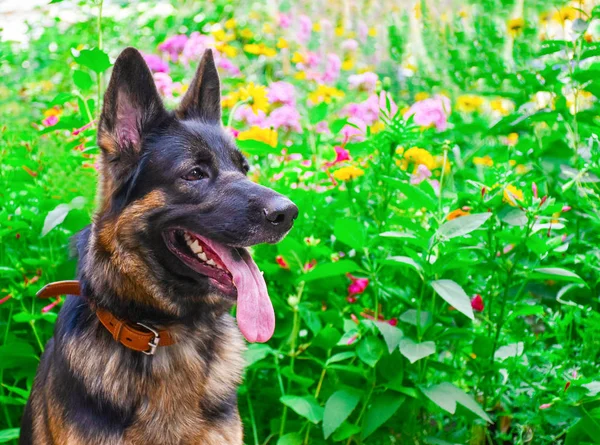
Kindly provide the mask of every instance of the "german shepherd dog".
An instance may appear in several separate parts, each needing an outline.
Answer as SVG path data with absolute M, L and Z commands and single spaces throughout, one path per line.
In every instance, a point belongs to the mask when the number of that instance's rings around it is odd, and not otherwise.
M 245 247 L 261 243 L 276 243 L 291 229 L 299 210 L 289 199 L 246 178 L 248 164 L 221 123 L 220 81 L 211 50 L 207 50 L 177 111 L 166 111 L 156 89 L 151 72 L 137 49 L 127 48 L 118 56 L 106 94 L 98 127 L 98 144 L 101 149 L 99 205 L 92 224 L 77 236 L 79 294 L 71 291 L 59 315 L 53 338 L 47 344 L 22 421 L 20 444 L 44 445 L 181 444 L 242 444 L 242 428 L 235 395 L 242 376 L 244 342 L 239 331 L 251 342 L 269 340 L 276 322 L 263 277 Z M 237 301 L 237 329 L 229 311 Z

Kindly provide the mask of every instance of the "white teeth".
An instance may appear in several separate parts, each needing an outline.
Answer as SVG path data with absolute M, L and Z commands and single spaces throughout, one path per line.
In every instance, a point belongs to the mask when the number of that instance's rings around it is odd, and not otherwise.
M 201 252 L 196 252 L 198 257 L 203 261 L 207 262 L 207 257 L 205 253 Z
M 207 261 L 207 264 L 211 266 L 216 266 L 216 263 L 211 259 Z

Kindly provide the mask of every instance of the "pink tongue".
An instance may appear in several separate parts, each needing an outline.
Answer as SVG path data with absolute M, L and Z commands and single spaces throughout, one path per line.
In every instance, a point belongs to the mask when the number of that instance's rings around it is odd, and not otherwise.
M 237 304 L 237 320 L 239 329 L 249 342 L 267 342 L 273 334 L 275 326 L 275 317 L 274 312 L 263 276 L 248 252 L 244 249 L 234 249 L 225 247 L 203 237 L 203 240 L 220 258 L 233 277 L 233 282 L 238 291 Z

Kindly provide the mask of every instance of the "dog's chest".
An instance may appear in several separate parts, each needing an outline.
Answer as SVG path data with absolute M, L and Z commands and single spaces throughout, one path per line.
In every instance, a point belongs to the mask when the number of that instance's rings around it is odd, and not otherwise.
M 209 357 L 204 357 L 197 353 L 198 347 L 192 342 L 185 342 L 175 346 L 176 350 L 171 351 L 167 354 L 157 354 L 153 359 L 153 378 L 147 382 L 144 390 L 140 392 L 140 399 L 131 425 L 125 432 L 125 443 L 139 444 L 185 444 L 190 443 L 241 444 L 241 426 L 237 409 L 236 396 L 243 368 L 242 353 L 244 346 L 237 332 L 215 346 Z

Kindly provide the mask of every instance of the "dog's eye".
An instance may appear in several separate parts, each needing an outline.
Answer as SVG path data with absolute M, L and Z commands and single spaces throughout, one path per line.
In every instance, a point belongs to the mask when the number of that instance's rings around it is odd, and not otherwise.
M 200 180 L 206 178 L 206 176 L 202 170 L 200 168 L 196 167 L 185 175 L 182 178 L 189 181 L 195 181 Z
M 250 169 L 249 165 L 246 163 L 245 162 L 242 166 L 242 171 L 243 169 L 244 174 L 248 174 L 248 173 Z

